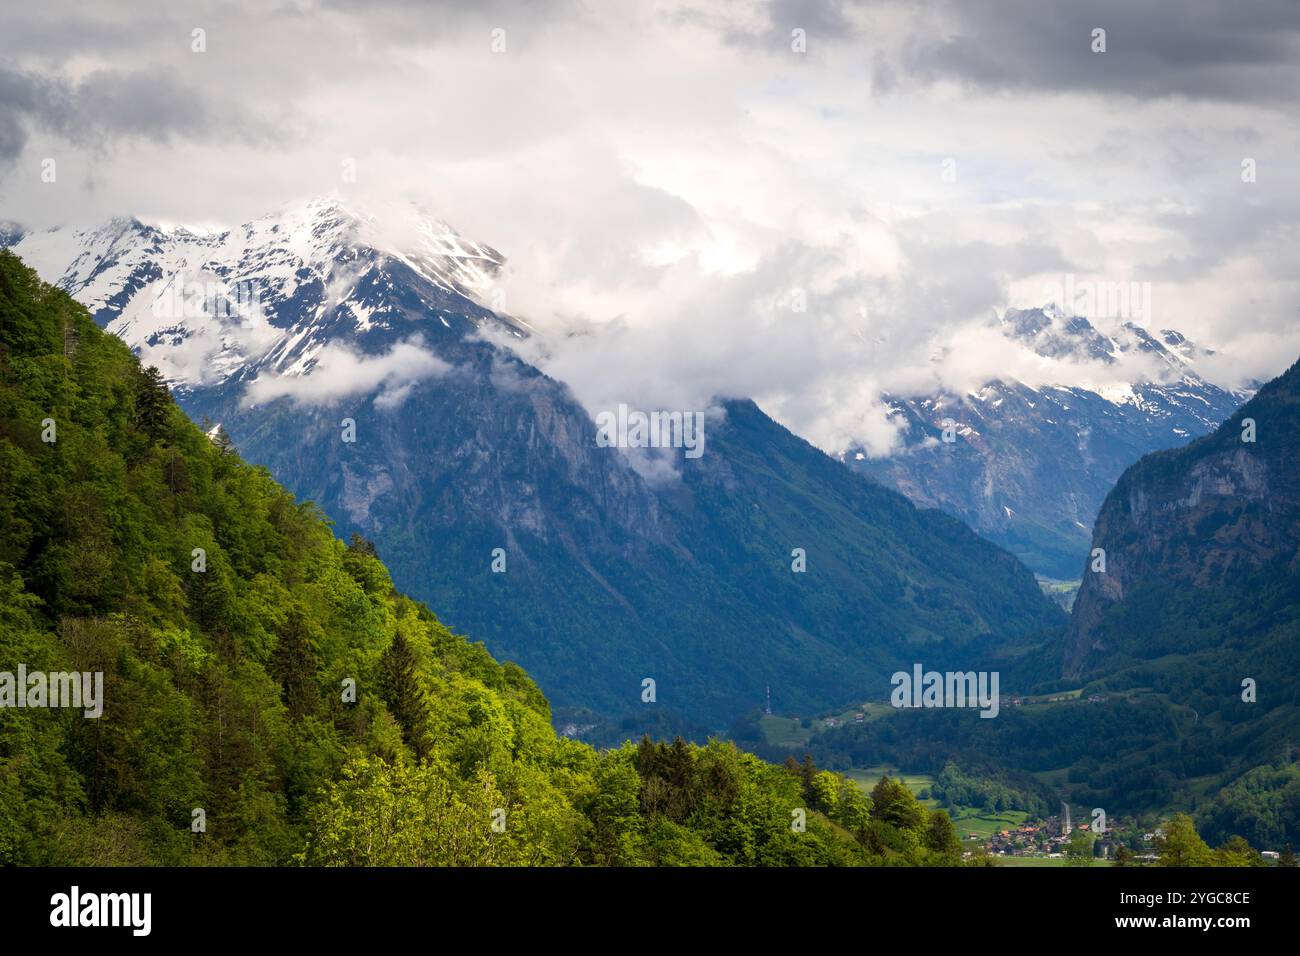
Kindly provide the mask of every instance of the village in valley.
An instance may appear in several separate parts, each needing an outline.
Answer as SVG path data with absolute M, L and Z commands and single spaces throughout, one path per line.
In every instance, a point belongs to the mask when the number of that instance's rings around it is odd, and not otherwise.
M 1037 819 L 1022 811 L 945 805 L 932 791 L 936 779 L 930 774 L 905 772 L 890 765 L 840 771 L 869 792 L 882 775 L 902 779 L 924 805 L 933 809 L 943 806 L 953 818 L 968 858 L 984 855 L 1010 866 L 1093 865 L 1150 865 L 1157 860 L 1157 842 L 1164 834 L 1157 820 L 1117 816 L 1109 818 L 1094 808 L 1062 805 L 1059 813 Z M 757 727 L 768 744 L 797 751 L 806 745 L 814 734 L 883 717 L 892 709 L 888 703 L 869 701 L 843 711 L 814 717 L 776 715 L 771 712 L 771 689 Z M 1099 704 L 1107 699 L 1104 695 L 1085 695 L 1076 690 L 1038 696 L 1004 696 L 1000 702 L 1003 707 L 1079 705 Z M 1280 853 L 1275 850 L 1264 850 L 1260 855 L 1268 862 L 1277 863 Z
M 1061 814 L 1052 815 L 1040 822 L 1027 822 L 1001 829 L 990 835 L 969 831 L 962 834 L 964 839 L 977 844 L 987 853 L 1000 857 L 1055 860 L 1068 858 L 1071 846 L 1089 847 L 1094 860 L 1114 860 L 1122 847 L 1128 851 L 1127 858 L 1137 865 L 1156 861 L 1155 842 L 1163 833 L 1159 827 L 1144 832 L 1134 820 L 1116 819 L 1113 826 L 1102 826 L 1087 822 L 1073 823 L 1070 807 L 1064 806 Z

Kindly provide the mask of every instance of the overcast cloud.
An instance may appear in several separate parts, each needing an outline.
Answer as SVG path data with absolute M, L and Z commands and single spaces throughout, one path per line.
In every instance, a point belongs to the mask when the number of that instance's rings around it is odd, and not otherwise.
M 1067 272 L 1084 281 L 1152 283 L 1152 328 L 1175 328 L 1222 353 L 1214 371 L 1224 383 L 1275 375 L 1300 355 L 1300 197 L 1295 90 L 1300 88 L 1300 6 L 1289 0 L 1251 3 L 1165 2 L 816 3 L 812 2 L 495 3 L 39 3 L 0 13 L 0 217 L 35 227 L 124 215 L 205 226 L 238 224 L 306 193 L 415 198 L 506 256 L 505 307 L 544 332 L 523 350 L 595 409 L 620 402 L 704 409 L 713 396 L 752 395 L 783 422 L 831 451 L 857 440 L 887 448 L 892 432 L 875 400 L 880 388 L 973 387 L 991 374 L 1096 379 L 1095 370 L 1047 368 L 1034 356 L 1009 353 L 988 324 L 1006 306 L 1038 305 Z M 40 181 L 43 159 L 57 159 L 57 183 Z M 355 160 L 357 182 L 340 182 L 343 160 Z M 1105 29 L 1106 53 L 1092 53 L 1094 29 Z M 203 29 L 207 52 L 193 53 L 194 29 Z M 1253 160 L 1255 182 L 1243 182 L 1243 161 Z

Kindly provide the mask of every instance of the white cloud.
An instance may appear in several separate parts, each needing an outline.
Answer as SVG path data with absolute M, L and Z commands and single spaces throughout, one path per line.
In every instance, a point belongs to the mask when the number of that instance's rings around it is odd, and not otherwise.
M 365 355 L 336 344 L 325 345 L 317 354 L 312 368 L 302 375 L 274 375 L 262 373 L 246 387 L 245 402 L 259 405 L 285 396 L 298 404 L 327 404 L 354 395 L 376 393 L 375 406 L 382 409 L 395 407 L 401 404 L 419 382 L 446 374 L 452 367 L 428 350 L 419 336 L 396 345 L 388 352 L 376 355 Z

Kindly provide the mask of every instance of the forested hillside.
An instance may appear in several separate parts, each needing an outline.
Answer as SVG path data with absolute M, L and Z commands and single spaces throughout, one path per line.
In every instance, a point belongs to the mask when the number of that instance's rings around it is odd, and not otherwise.
M 429 609 L 397 592 L 372 546 L 360 537 L 345 546 L 311 504 L 294 501 L 264 470 L 244 464 L 222 434 L 209 439 L 176 408 L 154 369 L 142 370 L 125 344 L 100 330 L 79 304 L 41 281 L 12 254 L 0 251 L 0 672 L 103 672 L 102 716 L 66 708 L 0 706 L 0 864 L 710 864 L 789 865 L 960 862 L 955 834 L 946 815 L 925 810 L 901 784 L 883 779 L 870 798 L 845 779 L 811 766 L 772 766 L 727 744 L 641 743 L 602 753 L 553 733 L 548 703 L 525 673 L 446 629 Z

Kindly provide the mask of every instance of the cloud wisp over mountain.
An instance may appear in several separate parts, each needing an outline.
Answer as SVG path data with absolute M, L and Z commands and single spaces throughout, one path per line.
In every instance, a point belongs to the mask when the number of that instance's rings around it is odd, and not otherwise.
M 308 374 L 299 376 L 269 375 L 264 373 L 249 383 L 245 393 L 248 402 L 257 403 L 288 397 L 297 404 L 324 404 L 364 393 L 377 393 L 375 403 L 377 408 L 390 408 L 399 404 L 420 381 L 445 374 L 453 367 L 429 351 L 422 340 L 417 336 L 393 346 L 385 355 L 367 356 L 337 344 L 325 345 L 314 358 L 314 364 Z

